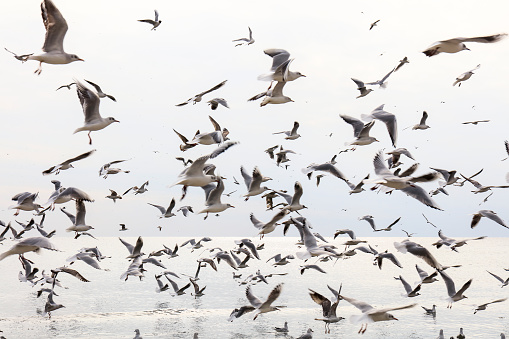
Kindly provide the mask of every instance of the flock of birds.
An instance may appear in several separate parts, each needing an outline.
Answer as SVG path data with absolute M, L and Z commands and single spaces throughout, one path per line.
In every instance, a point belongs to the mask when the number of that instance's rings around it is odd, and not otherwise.
M 325 175 L 333 176 L 345 182 L 350 194 L 361 194 L 367 185 L 374 185 L 369 189 L 387 193 L 399 191 L 434 209 L 441 210 L 432 195 L 445 194 L 448 186 L 472 185 L 475 194 L 508 187 L 509 185 L 482 185 L 473 178 L 481 172 L 468 176 L 449 170 L 434 168 L 426 174 L 416 175 L 417 163 L 404 170 L 400 166 L 401 156 L 415 160 L 407 148 L 396 147 L 398 134 L 397 117 L 380 106 L 359 118 L 341 115 L 342 119 L 353 127 L 353 138 L 343 153 L 379 141 L 369 133 L 376 122 L 385 124 L 394 150 L 385 153 L 380 151 L 373 157 L 374 179 L 368 175 L 357 184 L 352 183 L 336 166 L 337 153 L 328 163 L 312 164 L 301 170 L 310 180 L 316 171 L 316 186 Z M 39 294 L 48 293 L 43 313 L 51 317 L 51 313 L 65 306 L 56 302 L 55 286 L 60 286 L 61 273 L 69 274 L 85 283 L 90 281 L 69 266 L 78 260 L 98 270 L 102 270 L 100 262 L 106 258 L 97 247 L 82 248 L 67 259 L 68 264 L 54 268 L 38 277 L 39 270 L 33 261 L 25 257 L 28 252 L 44 250 L 56 250 L 50 239 L 57 231 L 46 232 L 43 224 L 47 213 L 54 213 L 55 205 L 75 201 L 76 211 L 75 216 L 62 207 L 61 211 L 69 217 L 71 224 L 65 231 L 74 233 L 75 238 L 86 235 L 94 238 L 93 227 L 85 223 L 86 206 L 94 200 L 84 190 L 74 187 L 63 187 L 58 180 L 51 180 L 56 188 L 44 205 L 37 204 L 38 193 L 22 192 L 13 196 L 15 217 L 22 211 L 34 212 L 42 219 L 35 221 L 33 217 L 27 224 L 15 220 L 23 228 L 19 231 L 10 223 L 1 222 L 0 241 L 6 241 L 9 230 L 17 242 L 8 250 L 0 254 L 0 261 L 10 256 L 18 256 L 21 266 L 19 281 L 41 286 Z M 326 273 L 318 264 L 306 264 L 307 260 L 315 256 L 320 262 L 350 258 L 360 252 L 373 255 L 374 262 L 381 270 L 383 262 L 388 260 L 397 266 L 402 267 L 395 254 L 376 250 L 364 240 L 359 240 L 351 229 L 336 230 L 334 238 L 344 234 L 349 236 L 342 251 L 313 230 L 310 222 L 298 212 L 308 208 L 300 202 L 304 192 L 301 183 L 296 180 L 293 193 L 283 190 L 273 190 L 263 184 L 273 179 L 263 175 L 257 166 L 251 171 L 241 167 L 241 173 L 246 187 L 245 200 L 258 196 L 266 200 L 268 210 L 274 210 L 276 214 L 268 221 L 260 221 L 252 212 L 249 217 L 261 240 L 279 226 L 284 224 L 284 235 L 292 225 L 298 230 L 301 240 L 295 256 L 279 254 L 267 260 L 281 267 L 293 260 L 302 260 L 300 275 L 309 270 Z M 205 288 L 198 285 L 200 270 L 208 267 L 216 271 L 222 261 L 230 266 L 240 285 L 246 285 L 245 295 L 249 304 L 237 307 L 230 313 L 230 322 L 252 311 L 254 320 L 263 314 L 281 309 L 284 305 L 273 305 L 284 290 L 283 283 L 277 284 L 265 299 L 256 297 L 251 287 L 257 282 L 267 282 L 268 276 L 258 272 L 242 280 L 237 272 L 246 267 L 249 260 L 261 260 L 259 253 L 264 247 L 247 238 L 236 241 L 236 248 L 225 250 L 217 248 L 209 250 L 210 255 L 198 259 L 197 270 L 187 284 L 179 286 L 174 279 L 180 277 L 178 273 L 168 271 L 159 257 L 174 258 L 181 252 L 178 245 L 143 253 L 143 238 L 139 236 L 134 246 L 119 238 L 128 251 L 128 267 L 119 279 L 127 280 L 131 277 L 143 278 L 149 264 L 165 270 L 155 274 L 156 293 L 172 289 L 175 296 L 183 295 L 193 285 L 195 298 L 203 297 Z M 182 142 L 179 150 L 184 151 L 200 145 L 218 145 L 213 151 L 196 159 L 177 158 L 185 167 L 173 184 L 182 186 L 181 201 L 186 197 L 188 187 L 202 187 L 205 194 L 205 208 L 196 213 L 217 215 L 235 206 L 221 202 L 224 196 L 230 197 L 232 193 L 225 193 L 225 178 L 215 173 L 215 165 L 208 163 L 239 143 L 228 139 L 229 132 L 209 116 L 214 131 L 204 133 L 199 131 L 190 139 L 174 130 Z M 325 323 L 325 333 L 330 333 L 330 325 L 343 320 L 338 314 L 338 307 L 342 300 L 358 308 L 362 314 L 350 317 L 351 322 L 362 324 L 358 333 L 364 333 L 371 322 L 398 320 L 391 312 L 414 307 L 416 303 L 401 306 L 378 308 L 350 297 L 348 293 L 328 286 L 333 296 L 329 298 L 313 290 L 309 290 L 310 298 L 322 308 L 323 317 L 315 319 Z M 403 285 L 406 297 L 418 297 L 422 284 L 430 284 L 442 277 L 449 297 L 449 307 L 467 297 L 463 294 L 471 285 L 472 279 L 465 282 L 459 290 L 446 270 L 450 268 L 439 263 L 429 250 L 408 238 L 393 245 L 399 253 L 409 253 L 422 260 L 434 270 L 430 275 L 416 264 L 421 283 L 411 286 L 401 275 L 397 278 Z M 44 0 L 40 6 L 46 31 L 42 54 L 13 55 L 20 61 L 36 60 L 40 63 L 35 74 L 42 74 L 42 63 L 63 64 L 84 60 L 63 50 L 63 42 L 67 29 L 66 20 L 51 0 Z M 270 81 L 269 89 L 252 97 L 250 101 L 262 99 L 260 106 L 288 103 L 294 101 L 282 93 L 286 84 L 306 75 L 289 70 L 292 60 L 288 51 L 281 49 L 267 49 L 263 52 L 272 59 L 270 73 L 259 76 L 259 80 Z M 118 121 L 112 117 L 103 118 L 99 111 L 100 101 L 105 98 L 116 101 L 114 97 L 103 92 L 97 84 L 86 80 L 93 90 L 77 79 L 70 84 L 61 86 L 70 89 L 74 84 L 85 116 L 84 124 L 73 132 L 88 132 L 89 144 L 92 144 L 91 132 L 99 131 Z M 494 43 L 504 38 L 507 34 L 497 34 L 489 36 L 448 39 L 434 43 L 422 53 L 430 57 L 443 53 L 456 53 L 469 49 L 465 43 Z M 379 81 L 367 82 L 352 78 L 360 92 L 359 98 L 364 97 L 374 90 L 368 86 L 385 86 L 388 78 L 410 61 L 405 57 Z M 195 211 L 193 206 L 183 205 L 177 209 L 177 200 L 173 198 L 168 207 L 149 203 L 158 209 L 161 218 L 171 218 L 181 211 L 185 218 Z M 56 176 L 62 171 L 73 169 L 73 164 L 94 155 L 94 149 L 52 166 L 41 174 Z M 278 145 L 264 150 L 279 166 L 288 167 L 293 151 Z M 458 240 L 447 237 L 439 230 L 439 240 L 433 245 L 439 248 L 444 246 L 456 251 L 468 241 L 481 240 L 485 237 Z M 493 210 L 480 210 L 473 215 L 470 227 L 475 228 L 484 217 L 506 228 L 509 227 Z M 128 194 L 138 195 L 148 191 L 149 180 L 138 186 L 129 187 L 122 195 L 111 189 L 107 198 L 115 202 Z M 130 172 L 113 166 L 126 160 L 114 160 L 102 166 L 98 174 L 105 179 L 110 175 Z M 176 106 L 200 103 L 204 97 L 226 85 L 226 80 L 211 88 L 197 94 Z M 384 228 L 376 228 L 374 217 L 367 215 L 359 219 L 368 222 L 374 232 L 388 232 L 399 222 L 399 218 Z M 285 135 L 284 139 L 290 141 L 298 139 L 299 122 L 295 121 L 291 130 L 273 133 Z M 217 97 L 207 101 L 212 110 L 229 107 L 226 99 Z M 193 252 L 212 239 L 205 237 L 197 241 L 192 239 L 180 245 L 190 247 Z M 252 45 L 255 41 L 250 27 L 248 38 L 234 39 L 235 47 Z M 479 66 L 458 76 L 453 85 L 459 85 L 471 77 Z M 439 181 L 438 188 L 428 193 L 417 183 Z M 155 19 L 138 20 L 151 25 L 153 31 L 162 23 L 156 10 Z M 425 131 L 428 114 L 423 112 L 422 120 L 411 129 Z M 489 304 L 504 302 L 508 298 L 500 298 L 478 306 L 474 312 L 485 310 Z M 505 287 L 509 281 L 491 272 L 487 272 Z M 427 315 L 436 316 L 436 304 L 430 308 L 422 307 Z M 273 330 L 278 333 L 288 333 L 288 322 Z M 314 330 L 310 329 L 298 338 L 312 338 Z M 128 230 L 125 224 L 121 224 L 120 232 Z M 457 338 L 465 338 L 462 329 Z M 379 20 L 369 26 L 371 31 Z M 135 338 L 141 338 L 138 328 Z M 438 338 L 445 338 L 442 330 Z M 509 146 L 506 140 L 506 149 L 509 155 Z M 234 184 L 242 185 L 234 178 Z

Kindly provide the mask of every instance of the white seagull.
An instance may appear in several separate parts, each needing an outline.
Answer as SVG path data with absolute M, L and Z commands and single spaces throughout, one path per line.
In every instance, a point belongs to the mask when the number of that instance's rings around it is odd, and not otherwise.
M 255 42 L 254 38 L 253 40 L 252 31 L 250 27 L 248 25 L 249 34 L 249 38 L 242 38 L 236 39 L 231 41 L 233 42 L 237 42 L 240 41 L 240 43 L 237 43 L 235 46 L 235 47 L 243 45 L 249 45 L 254 43 Z
M 77 87 L 77 91 L 83 111 L 85 117 L 84 126 L 78 128 L 73 132 L 76 133 L 82 131 L 89 131 L 88 135 L 89 139 L 89 144 L 92 144 L 92 140 L 89 134 L 93 131 L 97 131 L 103 129 L 113 123 L 119 121 L 112 117 L 102 118 L 99 112 L 100 99 L 98 95 L 86 87 L 80 82 L 77 80 L 75 80 Z
M 456 53 L 465 50 L 471 50 L 463 43 L 466 42 L 491 43 L 494 43 L 499 41 L 508 35 L 505 33 L 488 36 L 477 37 L 469 38 L 465 38 L 461 37 L 440 41 L 434 43 L 423 52 L 426 56 L 430 57 L 444 52 L 447 53 Z
M 349 320 L 354 323 L 362 323 L 361 327 L 358 333 L 363 333 L 366 331 L 368 323 L 382 321 L 399 320 L 392 315 L 389 311 L 411 308 L 417 305 L 416 303 L 404 306 L 394 307 L 389 308 L 377 309 L 366 303 L 355 299 L 343 296 L 340 297 L 359 309 L 363 312 L 362 315 L 352 315 Z
M 267 49 L 263 52 L 273 58 L 273 62 L 271 68 L 272 73 L 264 75 L 260 75 L 257 80 L 261 80 L 272 81 L 272 80 L 285 83 L 286 82 L 295 80 L 301 77 L 305 77 L 306 76 L 299 72 L 293 72 L 289 70 L 289 66 L 293 59 L 289 59 L 290 54 L 288 51 L 281 49 Z
M 63 48 L 63 41 L 68 28 L 67 22 L 51 0 L 44 0 L 41 4 L 41 12 L 46 32 L 44 44 L 42 48 L 44 53 L 37 55 L 32 54 L 19 56 L 13 53 L 17 59 L 24 62 L 28 60 L 36 60 L 40 62 L 39 66 L 35 73 L 39 75 L 42 71 L 42 63 L 55 64 L 67 64 L 76 61 L 85 61 L 76 55 L 66 53 Z

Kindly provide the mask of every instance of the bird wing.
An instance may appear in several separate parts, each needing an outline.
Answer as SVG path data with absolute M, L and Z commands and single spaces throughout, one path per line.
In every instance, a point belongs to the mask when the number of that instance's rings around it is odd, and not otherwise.
M 163 206 L 157 205 L 150 203 L 148 203 L 148 204 L 157 208 L 158 209 L 160 210 L 163 215 L 165 214 L 166 210 Z
M 281 49 L 267 49 L 263 52 L 273 58 L 273 62 L 271 67 L 271 71 L 275 71 L 281 64 L 285 62 L 289 59 L 290 53 L 285 50 Z
M 42 48 L 43 52 L 64 52 L 63 47 L 63 41 L 68 28 L 66 21 L 60 12 L 56 7 L 51 0 L 44 0 L 41 4 L 41 12 L 46 32 L 44 44 Z
M 408 282 L 405 281 L 401 275 L 400 274 L 399 279 L 402 283 L 404 287 L 406 292 L 407 292 L 407 294 L 411 292 L 412 292 L 412 288 L 411 287 L 408 283 Z
M 128 243 L 121 238 L 119 236 L 119 239 L 126 247 L 130 254 L 132 254 L 134 249 L 134 246 Z
M 490 219 L 507 228 L 509 228 L 500 217 L 497 216 L 495 212 L 487 210 L 482 210 L 478 212 L 478 213 L 485 217 L 489 218 Z
M 300 203 L 300 199 L 303 193 L 303 189 L 301 184 L 297 181 L 294 185 L 294 194 L 289 205 L 298 204 Z
M 280 283 L 271 291 L 267 299 L 260 307 L 261 308 L 268 306 L 270 306 L 280 295 L 282 291 L 283 284 L 281 283 Z
M 297 134 L 297 131 L 300 125 L 299 124 L 297 121 L 295 121 L 293 127 L 291 131 L 291 135 L 293 135 Z
M 415 266 L 418 273 L 421 279 L 421 280 L 428 277 L 428 274 L 417 265 Z
M 467 38 L 456 38 L 458 41 L 463 42 L 469 42 L 488 43 L 492 43 L 497 42 L 506 37 L 508 35 L 505 33 L 501 34 L 497 34 L 488 36 L 477 37 Z
M 253 294 L 251 290 L 251 286 L 248 286 L 246 289 L 246 296 L 248 300 L 251 304 L 253 306 L 256 308 L 260 308 L 260 307 L 262 304 L 261 300 Z
M 456 294 L 456 291 L 454 282 L 445 272 L 441 271 L 439 271 L 439 272 L 443 279 L 446 285 L 447 291 L 449 296 L 452 297 Z
M 504 280 L 500 277 L 499 276 L 488 271 L 487 272 L 502 283 L 504 283 Z
M 167 215 L 171 214 L 171 212 L 175 206 L 176 202 L 175 204 L 175 198 L 172 198 L 172 199 L 169 206 L 168 207 L 163 214 Z
M 206 204 L 208 206 L 216 204 L 221 204 L 221 195 L 223 194 L 225 187 L 222 179 L 219 178 L 219 180 L 216 187 L 212 189 L 207 199 Z
M 244 179 L 246 185 L 248 189 L 249 189 L 252 179 L 252 178 L 246 171 L 242 165 L 240 169 L 241 170 L 241 174 Z
M 202 96 L 213 91 L 218 89 L 222 87 L 227 81 L 228 80 L 226 80 L 222 82 L 217 85 L 216 85 L 208 90 L 205 91 L 197 95 L 198 96 Z
M 393 146 L 396 147 L 397 131 L 397 122 L 396 117 L 394 114 L 381 110 L 376 110 L 370 114 L 375 118 L 385 123 Z
M 79 155 L 73 158 L 67 160 L 61 163 L 60 165 L 68 165 L 73 162 L 84 159 L 88 157 L 96 151 L 95 149 L 90 151 L 89 151 Z
M 155 18 L 155 20 L 153 21 L 158 22 L 159 20 L 159 15 L 157 10 L 154 10 Z
M 319 293 L 309 289 L 310 293 L 309 291 L 310 296 L 314 302 L 322 306 L 323 315 L 324 317 L 328 317 L 330 313 L 331 307 L 331 301 Z
M 61 267 L 51 271 L 54 272 L 62 272 L 67 273 L 75 277 L 81 281 L 86 282 L 91 282 L 84 277 L 77 271 L 73 269 L 66 267 Z
M 375 156 L 373 160 L 374 169 L 376 174 L 380 176 L 385 176 L 389 175 L 392 176 L 392 174 L 389 170 L 385 164 L 383 160 L 383 152 L 379 151 Z
M 340 299 L 341 298 L 345 300 L 363 312 L 364 313 L 374 309 L 373 308 L 371 305 L 370 305 L 364 302 L 351 298 L 340 295 Z
M 210 116 L 209 117 L 210 120 L 213 125 L 215 131 L 221 131 L 221 128 L 219 124 Z
M 260 186 L 262 182 L 263 177 L 258 167 L 255 167 L 252 174 L 252 179 L 249 186 L 248 185 L 248 190 L 251 191 L 260 189 Z
M 85 220 L 86 210 L 84 202 L 81 200 L 76 200 L 76 220 L 75 225 L 86 225 Z
M 284 96 L 283 95 L 283 87 L 285 86 L 286 82 L 284 81 L 282 82 L 277 82 L 277 83 L 274 88 L 272 92 L 272 97 Z
M 85 117 L 85 124 L 101 118 L 99 111 L 100 100 L 97 94 L 92 91 L 86 87 L 80 82 L 75 79 L 76 84 L 77 88 L 77 93 L 81 103 Z
M 365 90 L 365 86 L 364 82 L 363 82 L 360 80 L 353 78 L 350 79 L 353 80 L 356 84 L 357 85 L 359 90 L 363 89 L 364 88 Z
M 66 214 L 69 219 L 70 219 L 73 224 L 76 224 L 76 220 L 75 216 L 68 212 L 63 208 L 61 208 L 61 211 L 65 214 Z
M 438 210 L 442 210 L 429 196 L 425 190 L 422 187 L 415 185 L 411 186 L 409 186 L 400 190 L 402 191 L 408 195 L 416 199 L 426 205 L 430 207 Z
M 143 241 L 141 237 L 142 236 L 139 236 L 133 250 L 132 255 L 140 255 L 142 246 L 143 246 Z
M 418 304 L 417 303 L 413 303 L 413 304 L 402 306 L 386 308 L 381 309 L 377 309 L 376 312 L 371 313 L 371 314 L 382 313 L 390 312 L 391 311 L 405 309 L 414 307 Z

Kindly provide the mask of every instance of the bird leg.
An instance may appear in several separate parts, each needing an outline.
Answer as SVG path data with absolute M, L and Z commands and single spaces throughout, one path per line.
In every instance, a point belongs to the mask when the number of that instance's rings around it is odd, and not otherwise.
M 88 135 L 89 141 L 90 146 L 92 144 L 92 140 L 90 135 L 91 131 L 89 131 Z
M 38 67 L 34 72 L 34 74 L 40 75 L 42 71 L 42 61 L 40 61 L 40 63 Z
M 20 209 L 17 209 L 14 215 L 15 216 L 19 215 Z
M 206 217 L 205 215 L 204 220 L 206 220 L 208 218 L 209 212 L 207 212 Z

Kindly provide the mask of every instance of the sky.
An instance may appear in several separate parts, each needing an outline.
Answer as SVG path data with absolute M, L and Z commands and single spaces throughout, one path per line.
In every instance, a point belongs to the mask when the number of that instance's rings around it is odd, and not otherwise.
M 403 236 L 402 228 L 419 236 L 436 236 L 438 229 L 426 223 L 422 214 L 451 237 L 508 236 L 508 229 L 484 219 L 476 229 L 470 229 L 471 214 L 483 209 L 493 210 L 508 223 L 507 203 L 509 190 L 495 188 L 493 196 L 483 202 L 488 193 L 472 194 L 473 186 L 448 187 L 449 196 L 440 195 L 433 198 L 443 211 L 434 210 L 396 190 L 390 195 L 368 190 L 351 196 L 343 181 L 328 175 L 318 187 L 301 172 L 309 164 L 326 162 L 354 139 L 351 126 L 340 119 L 340 113 L 359 118 L 382 104 L 398 118 L 398 147 L 406 147 L 420 165 L 418 174 L 428 173 L 430 167 L 447 169 L 470 175 L 484 168 L 476 179 L 484 185 L 505 185 L 509 162 L 500 161 L 506 157 L 507 93 L 509 38 L 495 44 L 469 43 L 471 51 L 427 57 L 421 52 L 435 41 L 457 37 L 470 37 L 509 32 L 506 16 L 509 6 L 505 1 L 485 1 L 481 7 L 475 1 L 407 1 L 403 7 L 400 1 L 321 2 L 319 6 L 293 1 L 258 1 L 255 7 L 244 2 L 220 1 L 192 1 L 173 3 L 164 1 L 122 2 L 86 1 L 54 1 L 69 25 L 63 49 L 86 60 L 65 65 L 43 65 L 42 75 L 36 76 L 37 61 L 20 62 L 5 50 L 0 55 L 0 73 L 4 82 L 0 96 L 0 146 L 0 220 L 27 222 L 33 215 L 27 211 L 14 218 L 11 197 L 20 192 L 39 192 L 38 203 L 43 204 L 54 190 L 50 180 L 60 180 L 63 186 L 81 188 L 96 200 L 87 204 L 86 223 L 93 226 L 95 236 L 117 236 L 120 222 L 129 228 L 127 236 L 233 236 L 254 237 L 258 233 L 249 220 L 250 213 L 267 222 L 277 211 L 265 211 L 265 202 L 259 196 L 243 201 L 246 186 L 233 184 L 233 177 L 241 180 L 240 165 L 251 171 L 256 166 L 273 180 L 265 183 L 271 189 L 292 191 L 296 180 L 302 183 L 304 192 L 301 202 L 309 208 L 301 212 L 311 221 L 315 231 L 330 237 L 336 229 L 351 228 L 360 236 Z M 225 193 L 237 191 L 221 199 L 235 207 L 203 221 L 203 214 L 159 219 L 159 212 L 147 203 L 167 206 L 174 196 L 178 205 L 192 205 L 196 213 L 205 207 L 203 190 L 191 187 L 185 200 L 179 202 L 180 186 L 171 187 L 184 167 L 175 157 L 194 159 L 211 152 L 215 146 L 200 145 L 182 154 L 174 129 L 190 138 L 197 131 L 213 131 L 208 115 L 230 131 L 230 139 L 240 143 L 212 161 L 225 179 Z M 45 33 L 38 0 L 0 3 L 1 46 L 19 54 L 39 53 Z M 270 70 L 271 58 L 262 52 L 269 48 L 280 48 L 291 52 L 291 69 L 307 76 L 286 84 L 283 92 L 295 102 L 262 107 L 246 99 L 265 90 L 269 84 L 256 78 Z M 55 89 L 75 79 L 94 81 L 118 101 L 101 100 L 100 111 L 103 117 L 112 116 L 121 122 L 92 133 L 93 144 L 89 146 L 86 132 L 72 133 L 83 124 L 83 114 L 75 89 Z M 338 155 L 336 166 L 355 184 L 369 173 L 373 177 L 373 157 L 379 150 L 390 151 L 392 147 L 384 125 L 377 121 L 371 132 L 380 142 Z M 388 86 L 360 99 L 351 77 L 368 82 L 383 78 L 405 55 L 411 62 L 389 78 Z M 42 176 L 41 171 L 91 149 L 98 150 L 89 158 L 75 163 L 75 168 L 56 175 Z M 57 209 L 48 213 L 44 226 L 64 237 L 71 222 Z M 276 145 L 295 151 L 287 169 L 277 166 L 263 150 Z M 148 193 L 125 196 L 116 203 L 105 198 L 111 188 L 119 193 L 149 180 Z M 226 79 L 228 83 L 196 105 L 174 106 Z M 381 228 L 401 216 L 401 221 L 392 232 L 373 232 L 367 223 L 357 218 L 370 213 Z M 129 172 L 102 178 L 97 175 L 101 165 L 116 160 L 128 160 L 117 166 Z M 272 133 L 291 129 L 294 121 L 299 121 L 301 138 L 290 142 Z M 456 77 L 481 63 L 481 67 L 461 87 L 451 86 Z M 215 97 L 226 98 L 230 107 L 212 111 L 205 102 Z M 248 25 L 253 31 L 254 45 L 234 47 L 232 40 L 248 36 Z M 163 23 L 154 31 L 137 19 L 152 19 L 156 8 Z M 429 130 L 417 131 L 407 128 L 419 122 L 423 111 L 427 111 Z M 461 122 L 486 119 L 491 122 L 467 126 Z M 428 191 L 438 187 L 438 181 L 421 185 Z M 403 157 L 403 169 L 414 162 Z M 370 23 L 380 19 L 378 25 L 369 31 Z M 282 236 L 281 228 L 268 236 Z M 65 208 L 74 213 L 72 201 Z

